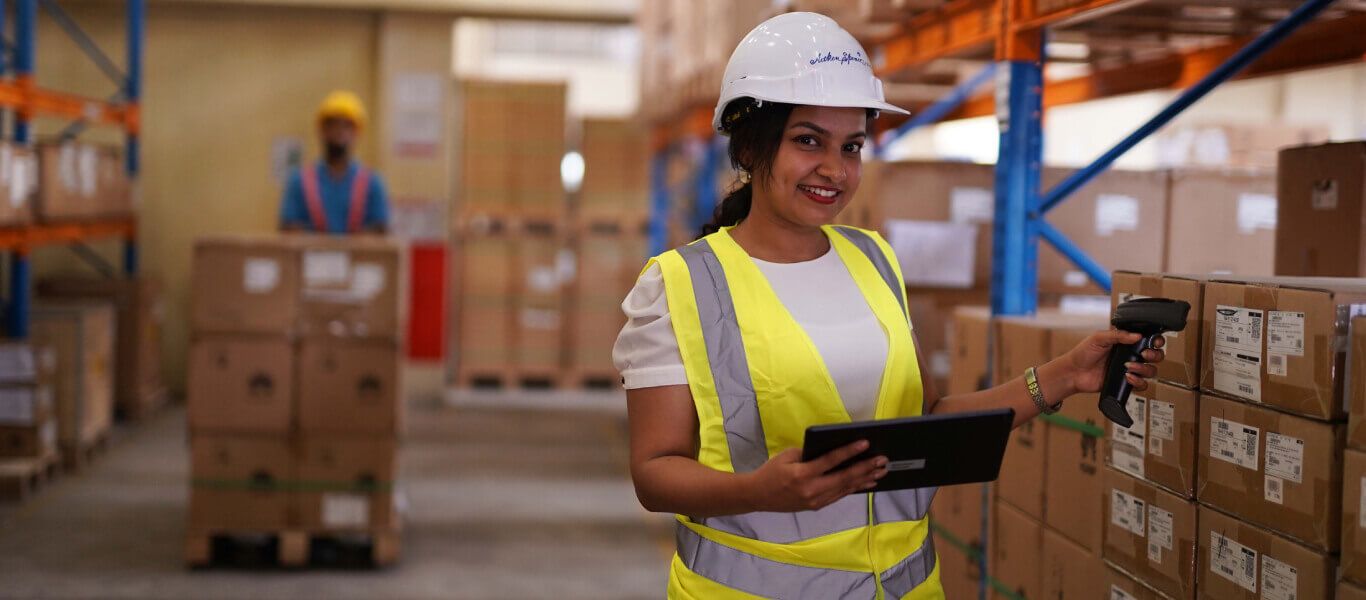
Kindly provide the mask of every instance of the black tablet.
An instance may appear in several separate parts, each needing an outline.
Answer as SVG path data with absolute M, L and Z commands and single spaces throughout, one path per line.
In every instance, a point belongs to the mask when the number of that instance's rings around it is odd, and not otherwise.
M 1014 409 L 1005 409 L 815 426 L 806 429 L 802 461 L 810 461 L 831 451 L 860 440 L 869 440 L 868 450 L 836 467 L 835 471 L 874 456 L 886 456 L 889 461 L 886 474 L 870 492 L 992 481 L 997 478 L 1014 418 Z

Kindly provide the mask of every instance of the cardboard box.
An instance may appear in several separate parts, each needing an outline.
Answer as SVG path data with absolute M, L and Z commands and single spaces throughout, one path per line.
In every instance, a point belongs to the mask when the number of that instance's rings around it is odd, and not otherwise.
M 194 341 L 190 352 L 187 394 L 187 413 L 189 425 L 192 432 L 287 433 L 294 427 L 295 361 L 293 347 L 289 341 L 281 337 L 226 335 L 205 335 Z
M 399 348 L 393 341 L 353 341 L 329 339 L 306 339 L 301 345 L 298 368 L 298 393 L 299 427 L 305 433 L 334 433 L 367 434 L 390 437 L 401 433 L 403 409 L 399 369 Z
M 516 262 L 517 272 L 514 323 L 513 362 L 520 371 L 549 374 L 558 372 L 563 366 L 565 287 L 560 265 L 561 252 L 565 250 L 561 239 L 554 235 L 523 235 L 516 242 Z
M 990 374 L 988 370 L 988 337 L 991 324 L 990 309 L 986 307 L 974 306 L 957 308 L 953 312 L 953 331 L 950 344 L 950 376 L 945 395 L 952 395 L 968 393 L 988 388 L 990 381 Z
M 1162 249 L 1166 245 L 1167 193 L 1168 174 L 1164 172 L 1110 170 L 1102 173 L 1049 213 L 1050 223 L 1106 268 L 1151 272 L 1163 271 Z M 1038 265 L 1040 289 L 1068 293 L 1104 293 L 1087 276 L 1049 244 L 1040 244 Z M 1045 168 L 1041 174 L 1041 189 L 1048 191 L 1073 173 L 1070 169 Z M 1135 251 L 1135 248 L 1150 248 L 1152 251 Z
M 567 362 L 571 369 L 589 374 L 606 375 L 612 383 L 620 381 L 611 357 L 611 351 L 617 335 L 627 320 L 621 310 L 621 302 L 629 292 L 647 258 L 646 239 L 636 234 L 606 235 L 583 234 L 575 241 L 578 266 L 566 313 L 568 342 Z
M 990 282 L 992 226 L 994 211 L 994 166 L 967 163 L 900 161 L 881 163 L 870 169 L 866 168 L 855 202 L 865 197 L 875 229 L 883 231 L 887 219 L 959 223 L 978 227 L 973 268 L 974 286 L 984 286 Z M 905 192 L 912 189 L 916 191 L 913 199 Z M 857 204 L 845 210 L 860 210 Z
M 1341 562 L 1343 576 L 1354 581 L 1366 583 L 1366 518 L 1363 490 L 1366 489 L 1366 452 L 1349 448 L 1344 454 Z
M 1158 379 L 1189 388 L 1198 388 L 1200 384 L 1202 348 L 1204 280 L 1178 275 L 1116 271 L 1112 278 L 1112 312 L 1120 303 L 1139 298 L 1156 297 L 1187 301 L 1191 306 L 1185 329 L 1165 335 L 1165 360 L 1158 365 Z
M 212 236 L 198 239 L 195 244 L 191 289 L 191 329 L 196 333 L 255 333 L 273 335 L 288 335 L 295 332 L 299 313 L 300 263 L 298 248 L 285 238 L 266 236 Z
M 236 533 L 255 531 L 274 532 L 297 524 L 290 507 L 290 495 L 284 484 L 297 480 L 294 456 L 288 439 L 274 436 L 242 436 L 227 434 L 196 434 L 190 440 L 192 484 L 190 498 L 188 530 L 193 531 L 216 531 Z
M 975 329 L 969 324 L 967 336 L 981 335 L 973 341 L 981 358 L 980 368 L 984 369 L 986 364 L 986 323 L 989 318 L 989 311 L 985 306 L 989 301 L 989 290 L 983 289 L 962 290 L 918 287 L 907 287 L 908 307 L 915 330 L 914 334 L 921 363 L 927 368 L 921 377 L 933 382 L 936 391 L 947 396 L 953 369 L 952 349 L 956 332 L 954 313 L 961 307 L 977 307 L 981 309 L 981 327 Z
M 947 531 L 964 543 L 980 551 L 984 548 L 982 536 L 984 509 L 989 499 L 994 498 L 994 491 L 990 489 L 991 484 L 987 484 L 987 496 L 984 500 L 983 484 L 966 484 L 940 487 L 935 496 L 930 512 L 933 522 L 939 527 Z
M 295 493 L 300 528 L 310 531 L 363 531 L 397 526 L 393 498 L 393 488 L 397 473 L 397 443 L 394 439 L 374 438 L 337 438 L 312 436 L 301 440 L 297 471 L 299 479 L 307 484 Z
M 1197 494 L 1200 501 L 1332 553 L 1338 551 L 1341 531 L 1342 465 L 1345 425 L 1320 422 L 1205 394 L 1200 401 L 1200 454 L 1197 467 Z
M 943 588 L 945 598 L 977 598 L 981 587 L 981 573 L 979 563 L 967 554 L 954 546 L 940 534 L 934 532 L 940 581 Z
M 1349 313 L 1366 303 L 1366 281 L 1358 279 L 1298 278 L 1279 277 L 1238 282 L 1212 281 L 1206 284 L 1204 314 L 1201 388 L 1319 419 L 1338 420 L 1347 416 L 1343 377 Z
M 1020 376 L 1026 368 L 1044 363 L 1053 357 L 1051 341 L 1054 330 L 1067 329 L 1090 331 L 1102 328 L 1103 318 L 1095 315 L 1068 315 L 1056 313 L 1041 313 L 1032 317 L 998 319 L 995 323 L 997 339 L 994 382 L 998 385 Z M 998 497 L 1038 520 L 1045 520 L 1045 486 L 1050 444 L 1049 433 L 1042 420 L 1027 421 L 1012 431 L 997 486 Z M 1070 406 L 1064 402 L 1064 410 L 1086 411 L 1086 399 Z
M 1103 495 L 1105 505 L 1103 558 L 1172 598 L 1187 600 L 1194 599 L 1197 584 L 1196 563 L 1197 507 L 1196 503 L 1114 470 L 1106 469 Z
M 1087 550 L 1073 543 L 1058 533 L 1046 528 L 1043 533 L 1042 545 L 1043 569 L 1041 598 L 1061 600 L 1085 600 L 1101 598 L 1106 594 L 1104 570 L 1099 554 Z
M 1252 276 L 1269 276 L 1274 274 L 1277 215 L 1276 182 L 1274 172 L 1240 172 L 1177 170 L 1171 176 L 1165 270 L 1175 273 Z
M 1203 600 L 1254 600 L 1270 598 L 1328 599 L 1334 587 L 1337 562 L 1333 556 L 1310 548 L 1262 528 L 1243 522 L 1202 504 L 1198 514 L 1199 597 Z
M 1027 598 L 1041 597 L 1043 565 L 1041 553 L 1043 529 L 1038 521 L 1004 503 L 996 503 L 996 514 L 992 524 L 990 569 L 993 577 L 1020 596 Z M 1005 596 L 994 590 L 990 597 L 1003 600 Z
M 1150 382 L 1150 389 L 1142 394 L 1131 394 L 1127 407 L 1136 424 L 1129 429 L 1109 422 L 1108 464 L 1135 477 L 1141 478 L 1188 498 L 1195 498 L 1196 468 L 1198 450 L 1199 392 L 1160 382 Z
M 161 345 L 166 313 L 165 301 L 160 281 L 152 278 L 114 278 L 60 277 L 41 280 L 37 287 L 40 297 L 58 299 L 96 299 L 113 303 L 118 314 L 115 386 L 115 413 L 126 418 L 136 418 L 158 407 L 166 398 L 161 366 Z
M 1283 149 L 1279 155 L 1277 194 L 1279 199 L 1276 238 L 1275 273 L 1279 275 L 1334 277 L 1366 277 L 1366 197 L 1366 142 L 1358 141 Z
M 1343 376 L 1346 380 L 1349 409 L 1348 437 L 1347 442 L 1349 447 L 1366 450 L 1366 427 L 1361 426 L 1366 423 L 1366 318 L 1358 317 L 1352 319 L 1349 326 L 1350 336 L 1346 372 Z
M 1212 167 L 1250 169 L 1274 169 L 1277 165 L 1277 152 L 1286 147 L 1321 142 L 1328 139 L 1330 132 L 1326 126 L 1293 124 L 1272 121 L 1251 123 L 1189 123 L 1163 128 L 1154 139 L 1159 163 L 1170 167 Z
M 634 219 L 644 223 L 649 211 L 649 131 L 637 121 L 626 119 L 583 119 L 581 149 L 585 167 L 584 176 L 580 190 L 576 216 L 581 225 L 599 219 L 613 222 Z
M 1105 568 L 1102 570 L 1109 596 L 1103 596 L 1111 600 L 1168 600 L 1166 596 L 1161 594 L 1144 583 L 1139 581 L 1129 574 L 1119 569 L 1105 561 Z
M 1366 600 L 1366 588 L 1360 587 L 1348 581 L 1343 581 L 1338 584 L 1336 600 Z
M 122 216 L 131 211 L 131 204 L 119 201 L 127 195 L 127 183 L 107 169 L 102 169 L 100 165 L 111 165 L 122 162 L 118 149 L 76 142 L 53 143 L 45 142 L 36 146 L 38 171 L 35 175 L 39 183 L 35 209 L 40 220 L 55 221 L 110 216 Z
M 1065 425 L 1055 421 L 1045 423 L 1047 430 L 1047 465 L 1045 477 L 1044 495 L 1046 499 L 1045 522 L 1049 528 L 1065 536 L 1088 552 L 1099 555 L 1102 541 L 1102 473 L 1104 440 L 1081 431 L 1069 424 Z
M 452 294 L 455 340 L 451 346 L 456 362 L 462 370 L 502 371 L 512 364 L 511 356 L 513 315 L 514 263 L 515 256 L 512 238 L 504 233 L 468 234 L 452 245 L 457 272 L 452 279 L 457 283 Z
M 113 306 L 106 303 L 82 302 L 50 302 L 35 306 L 32 313 L 31 332 L 34 343 L 54 349 L 56 357 L 56 370 L 53 390 L 58 426 L 58 445 L 71 448 L 92 443 L 110 427 L 113 416 L 113 374 L 110 369 L 113 359 L 116 320 Z
M 406 277 L 403 247 L 391 240 L 367 236 L 345 236 L 292 236 L 301 247 L 300 329 L 303 335 L 365 339 L 400 340 L 403 331 L 402 310 Z
M 0 458 L 38 458 L 57 451 L 57 423 L 53 402 L 52 388 L 46 382 L 14 385 L 8 384 L 0 386 Z

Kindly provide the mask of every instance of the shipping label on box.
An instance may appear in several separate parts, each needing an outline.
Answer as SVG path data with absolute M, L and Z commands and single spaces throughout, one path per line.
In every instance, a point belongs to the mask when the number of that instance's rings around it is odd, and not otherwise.
M 1344 577 L 1357 582 L 1366 583 L 1366 453 L 1355 449 L 1348 449 L 1344 455 L 1343 505 L 1341 563 Z
M 1110 468 L 1105 474 L 1104 485 L 1108 516 L 1106 523 L 1103 555 L 1106 560 L 1132 574 L 1168 596 L 1183 600 L 1194 598 L 1197 578 L 1194 569 L 1196 526 L 1196 503 Z
M 1247 600 L 1270 599 L 1329 598 L 1335 585 L 1337 562 L 1334 556 L 1308 547 L 1259 527 L 1241 521 L 1203 505 L 1199 510 L 1201 580 L 1199 597 L 1208 600 L 1242 599 Z

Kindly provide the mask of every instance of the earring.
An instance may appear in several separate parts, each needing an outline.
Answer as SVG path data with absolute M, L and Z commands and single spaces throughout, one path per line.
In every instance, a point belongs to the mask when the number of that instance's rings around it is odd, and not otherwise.
M 749 171 L 743 169 L 739 171 L 739 178 L 742 184 L 749 184 L 751 181 L 751 176 Z

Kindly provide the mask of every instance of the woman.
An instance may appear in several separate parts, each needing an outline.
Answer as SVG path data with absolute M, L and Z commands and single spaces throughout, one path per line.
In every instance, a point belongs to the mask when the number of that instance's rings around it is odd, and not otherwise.
M 810 462 L 801 462 L 802 435 L 810 425 L 1008 407 L 1016 411 L 1016 425 L 1059 406 L 1072 393 L 1098 391 L 1110 345 L 1137 341 L 1137 333 L 1100 331 L 1064 356 L 1028 371 L 1042 393 L 1031 393 L 1023 376 L 981 392 L 940 398 L 925 379 L 909 321 L 900 270 L 887 244 L 876 233 L 829 225 L 858 190 L 862 147 L 875 111 L 906 112 L 888 104 L 859 44 L 830 19 L 810 13 L 789 13 L 762 23 L 743 40 L 728 64 L 713 125 L 730 139 L 729 155 L 744 184 L 724 199 L 698 241 L 652 259 L 623 305 L 629 319 L 613 352 L 628 389 L 632 476 L 639 499 L 649 511 L 678 513 L 677 552 L 670 569 L 670 599 L 752 598 L 941 598 L 936 559 L 925 516 L 934 490 L 860 494 L 886 474 L 886 457 L 876 457 L 832 473 L 827 471 L 866 449 L 866 442 L 855 443 Z M 1131 364 L 1129 380 L 1140 391 L 1156 370 L 1151 364 Z M 1157 349 L 1144 357 L 1152 364 L 1163 357 Z

